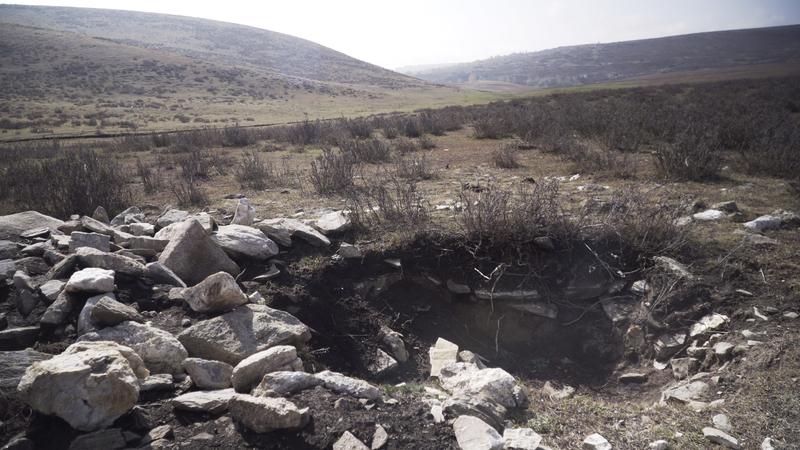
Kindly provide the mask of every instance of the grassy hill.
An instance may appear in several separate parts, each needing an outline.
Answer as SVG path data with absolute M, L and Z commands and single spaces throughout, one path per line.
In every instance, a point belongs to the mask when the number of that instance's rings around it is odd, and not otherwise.
M 167 15 L 94 9 L 0 5 L 0 140 L 38 134 L 68 134 L 131 129 L 169 129 L 217 124 L 281 122 L 309 118 L 356 115 L 489 100 L 493 96 L 436 85 L 360 61 L 312 42 L 279 33 L 229 23 Z
M 406 71 L 410 74 L 432 82 L 480 87 L 488 82 L 505 83 L 504 90 L 508 90 L 508 84 L 520 87 L 550 88 L 654 78 L 668 79 L 670 74 L 680 74 L 684 79 L 687 73 L 697 72 L 707 79 L 708 72 L 723 71 L 746 67 L 760 66 L 769 71 L 799 73 L 800 69 L 800 25 L 703 33 L 603 44 L 570 46 L 529 53 L 514 54 L 430 70 Z M 748 76 L 752 76 L 754 71 L 746 71 Z

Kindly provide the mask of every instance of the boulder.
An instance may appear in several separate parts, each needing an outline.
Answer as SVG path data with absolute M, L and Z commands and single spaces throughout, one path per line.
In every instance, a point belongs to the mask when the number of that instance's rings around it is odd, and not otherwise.
M 662 391 L 661 400 L 662 403 L 672 402 L 682 404 L 687 404 L 700 399 L 710 391 L 710 387 L 706 382 L 700 381 L 694 381 L 688 380 L 687 382 L 681 383 L 670 387 Z
M 11 328 L 0 331 L 0 351 L 12 351 L 25 349 L 34 345 L 39 336 L 41 331 L 39 326 L 27 326 L 21 327 Z
M 383 448 L 388 442 L 389 437 L 388 433 L 384 427 L 380 424 L 376 424 L 376 428 L 373 437 L 370 448 L 372 450 L 377 450 Z
M 326 235 L 340 233 L 346 231 L 351 228 L 352 223 L 348 213 L 344 211 L 334 211 L 321 215 L 314 223 L 315 227 L 321 232 Z
M 402 334 L 392 330 L 385 326 L 381 326 L 380 331 L 382 342 L 390 349 L 391 353 L 398 362 L 406 362 L 409 356 L 402 338 Z
M 189 285 L 197 284 L 210 275 L 221 271 L 234 275 L 239 274 L 239 268 L 207 234 L 198 221 L 192 219 L 179 225 L 175 231 L 176 235 L 162 252 L 158 261 L 174 272 L 178 277 Z
M 369 400 L 376 400 L 381 397 L 381 392 L 379 388 L 365 381 L 349 377 L 339 373 L 327 370 L 314 375 L 322 382 L 322 384 L 325 388 L 336 393 L 344 394 L 358 398 L 363 398 Z
M 131 321 L 127 321 L 118 325 L 82 335 L 79 341 L 113 341 L 133 348 L 141 357 L 152 373 L 164 373 L 179 374 L 183 373 L 182 362 L 188 356 L 187 351 L 179 341 L 170 333 L 147 324 L 141 324 Z
M 236 393 L 232 388 L 230 389 L 208 391 L 197 391 L 186 393 L 172 399 L 171 403 L 174 409 L 183 411 L 198 412 L 204 412 L 214 414 L 222 413 L 228 410 L 229 401 Z
M 130 249 L 142 249 L 151 250 L 157 253 L 163 251 L 169 243 L 169 241 L 148 236 L 132 236 L 128 241 Z
M 729 420 L 728 416 L 724 414 L 717 414 L 712 417 L 712 421 L 714 425 L 714 427 L 722 431 L 727 432 L 732 432 L 732 427 Z
M 769 215 L 764 215 L 743 224 L 744 227 L 753 231 L 760 232 L 784 228 L 796 227 L 796 226 L 800 225 L 800 218 L 794 213 L 781 210 L 778 210 Z
M 278 371 L 265 374 L 259 384 L 252 390 L 252 395 L 263 397 L 286 397 L 301 391 L 315 387 L 322 384 L 322 380 L 312 374 L 299 371 Z
M 146 264 L 145 268 L 145 276 L 159 283 L 167 284 L 183 288 L 187 287 L 185 283 L 171 270 L 159 262 L 154 262 Z
M 52 231 L 57 230 L 64 222 L 58 219 L 33 211 L 27 211 L 9 215 L 0 216 L 0 239 L 5 239 L 18 238 L 20 234 L 30 229 L 37 228 L 46 228 Z
M 693 219 L 699 221 L 714 221 L 722 219 L 728 216 L 724 211 L 713 209 L 709 209 L 704 211 L 696 213 L 692 215 Z
M 107 293 L 105 294 L 101 294 L 87 299 L 82 308 L 78 316 L 77 323 L 77 331 L 78 335 L 82 335 L 88 332 L 95 331 L 99 328 L 102 328 L 95 325 L 91 317 L 91 312 L 98 301 L 106 297 L 112 300 L 117 300 L 113 293 Z
M 135 206 L 131 206 L 117 215 L 110 221 L 110 225 L 115 226 L 119 226 L 133 223 L 144 220 L 144 215 L 139 207 Z
M 49 304 L 53 302 L 58 296 L 64 288 L 66 282 L 59 280 L 51 280 L 46 282 L 39 286 L 39 292 L 45 302 Z
M 588 436 L 584 439 L 582 448 L 585 450 L 613 450 L 611 445 L 601 434 L 595 433 Z
M 39 301 L 39 297 L 31 291 L 27 290 L 18 291 L 16 299 L 16 308 L 19 313 L 23 318 L 27 318 L 35 308 Z
M 44 325 L 53 326 L 61 325 L 66 322 L 70 315 L 79 305 L 79 300 L 77 294 L 73 294 L 66 291 L 66 289 L 61 292 L 53 303 L 49 305 L 40 319 L 40 324 Z
M 180 222 L 176 222 L 161 229 L 153 235 L 157 239 L 168 240 L 172 240 L 178 235 L 178 231 L 183 223 L 193 220 L 198 221 L 208 236 L 211 234 L 216 226 L 216 224 L 212 216 L 204 212 L 202 212 L 197 214 L 189 216 L 184 220 Z
M 232 366 L 224 362 L 207 360 L 198 358 L 186 358 L 183 362 L 183 368 L 189 375 L 194 383 L 198 388 L 206 390 L 223 389 L 230 387 L 233 370 Z
M 703 317 L 690 328 L 689 336 L 693 338 L 706 333 L 715 332 L 721 329 L 728 324 L 729 320 L 728 316 L 716 313 L 712 313 Z
M 88 233 L 84 232 L 75 231 L 70 234 L 69 245 L 69 252 L 75 252 L 78 248 L 85 247 L 93 248 L 105 252 L 110 252 L 110 238 L 108 235 L 92 232 Z
M 27 368 L 36 362 L 50 359 L 54 355 L 39 352 L 31 349 L 11 351 L 0 351 L 0 367 L 3 367 L 0 371 L 0 396 L 15 393 L 21 377 L 23 376 Z
M 260 261 L 266 260 L 278 254 L 279 250 L 277 244 L 267 237 L 261 230 L 249 226 L 239 225 L 228 225 L 226 226 L 220 226 L 212 238 L 231 258 L 240 259 L 250 259 Z
M 255 215 L 256 213 L 255 208 L 250 205 L 249 201 L 245 197 L 238 200 L 236 210 L 235 208 L 234 216 L 231 223 L 237 225 L 252 226 L 255 219 Z
M 345 431 L 342 435 L 333 445 L 332 450 L 370 450 L 370 447 L 366 446 L 364 443 L 351 433 L 349 431 Z
M 174 377 L 170 374 L 161 373 L 163 374 L 154 374 L 140 380 L 140 392 L 162 391 L 174 389 Z
M 682 380 L 687 378 L 695 372 L 699 367 L 700 363 L 697 359 L 689 357 L 684 358 L 674 358 L 670 360 L 673 376 L 677 380 Z
M 720 430 L 710 427 L 704 427 L 702 430 L 704 436 L 708 441 L 730 449 L 734 449 L 737 450 L 741 448 L 739 444 L 737 439 Z
M 499 368 L 478 369 L 476 365 L 468 363 L 450 363 L 442 368 L 439 378 L 440 384 L 454 396 L 465 397 L 473 397 L 491 400 L 507 408 L 523 408 L 528 406 L 527 396 L 522 388 L 509 373 Z
M 152 237 L 155 233 L 155 226 L 149 223 L 141 222 L 135 223 L 130 223 L 130 233 L 134 236 L 147 236 Z
M 71 442 L 68 450 L 94 450 L 98 449 L 109 450 L 115 450 L 122 449 L 127 447 L 126 441 L 120 428 L 111 428 L 80 435 Z
M 114 326 L 126 321 L 132 321 L 142 323 L 144 322 L 144 318 L 136 309 L 117 301 L 113 298 L 108 296 L 103 296 L 96 303 L 90 312 L 90 318 L 93 323 L 100 328 Z
M 87 216 L 82 216 L 80 219 L 81 226 L 85 229 L 96 233 L 108 235 L 113 237 L 115 229 L 109 225 Z
M 239 307 L 230 312 L 217 317 L 196 323 L 179 334 L 178 338 L 188 351 L 191 356 L 221 361 L 234 365 L 251 355 L 278 345 L 302 345 L 311 338 L 310 329 L 291 314 L 262 305 L 248 304 Z
M 20 251 L 16 243 L 11 241 L 5 240 L 0 240 L 0 260 L 13 259 Z M 39 255 L 29 255 L 32 256 L 41 256 Z
M 234 394 L 229 403 L 230 416 L 245 427 L 258 433 L 265 433 L 277 430 L 287 430 L 299 429 L 305 426 L 310 419 L 309 408 L 299 408 L 292 402 L 283 398 L 257 397 L 245 394 Z
M 437 340 L 434 346 L 429 349 L 429 357 L 431 368 L 430 376 L 435 377 L 439 377 L 442 367 L 450 363 L 454 363 L 457 361 L 458 349 L 457 345 L 440 337 Z
M 679 351 L 684 345 L 686 341 L 686 335 L 682 332 L 677 332 L 679 333 L 665 334 L 660 336 L 656 341 L 654 345 L 655 354 L 658 360 L 664 360 L 670 357 Z
M 531 428 L 506 428 L 503 434 L 504 450 L 537 450 L 542 442 L 542 436 L 537 433 Z
M 138 379 L 132 367 L 131 362 L 116 344 L 107 344 L 87 347 L 71 345 L 62 354 L 40 362 L 36 362 L 27 369 L 18 386 L 20 397 L 33 409 L 43 414 L 55 415 L 63 419 L 74 428 L 83 431 L 92 431 L 107 427 L 116 419 L 131 409 L 137 403 L 139 392 Z M 126 352 L 129 356 L 134 352 Z
M 79 261 L 78 256 L 73 254 L 67 256 L 49 269 L 45 277 L 48 280 L 68 278 L 74 271 Z
M 234 367 L 231 380 L 234 388 L 237 392 L 248 393 L 262 379 L 265 374 L 279 370 L 283 367 L 289 365 L 297 359 L 297 353 L 295 347 L 287 345 L 279 345 L 249 356 L 241 361 Z
M 219 272 L 209 276 L 199 283 L 192 287 L 186 288 L 182 291 L 182 296 L 191 308 L 193 310 L 197 312 L 227 312 L 237 307 L 248 303 L 248 297 L 243 293 L 233 277 L 229 273 L 223 272 Z
M 374 375 L 379 377 L 387 374 L 395 369 L 399 366 L 398 362 L 391 356 L 382 350 L 380 349 L 376 349 L 376 353 L 374 361 L 370 364 L 369 369 Z
M 104 252 L 92 248 L 85 247 L 77 249 L 76 253 L 79 263 L 86 267 L 107 269 L 112 270 L 116 273 L 138 278 L 144 274 L 145 266 L 140 262 L 128 257 L 119 254 Z
M 464 415 L 457 418 L 453 423 L 453 428 L 459 447 L 463 450 L 499 450 L 503 448 L 503 439 L 495 429 L 475 416 Z
M 69 293 L 94 294 L 112 292 L 114 289 L 114 271 L 97 268 L 87 268 L 73 273 L 67 282 L 64 290 Z
M 288 218 L 279 218 L 275 219 L 261 221 L 254 225 L 268 236 L 273 237 L 276 235 L 288 232 L 291 236 L 301 239 L 314 246 L 321 247 L 326 247 L 330 245 L 330 240 L 324 235 L 312 227 L 296 219 Z
M 93 213 L 91 217 L 96 220 L 106 224 L 109 224 L 110 220 L 107 212 L 103 206 L 97 206 Z
M 161 229 L 166 227 L 175 223 L 181 222 L 185 220 L 189 217 L 189 213 L 186 211 L 174 209 L 171 209 L 162 214 L 156 221 L 156 226 Z

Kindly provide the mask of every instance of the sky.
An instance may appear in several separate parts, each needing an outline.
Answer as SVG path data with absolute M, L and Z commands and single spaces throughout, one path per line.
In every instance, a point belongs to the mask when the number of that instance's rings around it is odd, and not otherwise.
M 310 40 L 368 62 L 393 69 L 405 66 L 465 62 L 517 52 L 534 51 L 568 45 L 610 42 L 717 30 L 759 27 L 800 23 L 800 0 L 610 0 L 606 1 L 548 0 L 310 0 L 214 1 L 188 0 L 46 0 L 13 2 L 27 4 L 105 8 L 176 14 L 238 23 L 280 32 Z

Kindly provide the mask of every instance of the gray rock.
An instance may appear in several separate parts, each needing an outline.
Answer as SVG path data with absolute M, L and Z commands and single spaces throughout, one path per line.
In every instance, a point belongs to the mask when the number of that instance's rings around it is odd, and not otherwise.
M 251 355 L 241 361 L 234 367 L 231 380 L 234 388 L 237 392 L 245 393 L 249 393 L 252 388 L 259 383 L 265 374 L 279 370 L 297 359 L 297 353 L 295 347 L 287 345 L 279 345 Z
M 27 369 L 18 386 L 20 397 L 35 410 L 43 414 L 54 415 L 62 418 L 74 428 L 83 431 L 92 431 L 107 427 L 116 419 L 131 409 L 137 402 L 139 393 L 138 380 L 132 366 L 138 362 L 129 360 L 132 352 L 123 352 L 114 344 L 101 346 L 83 347 L 79 345 L 69 347 L 61 354 L 40 362 L 36 362 Z
M 597 433 L 588 436 L 584 439 L 582 448 L 585 450 L 612 450 L 612 446 L 604 437 Z
M 576 390 L 574 387 L 564 384 L 560 389 L 555 387 L 550 381 L 547 381 L 542 389 L 542 393 L 552 400 L 564 400 L 570 398 L 575 394 Z
M 94 294 L 111 292 L 115 289 L 114 280 L 114 271 L 97 268 L 86 268 L 73 273 L 67 282 L 64 290 L 69 293 Z
M 372 450 L 377 450 L 383 448 L 388 442 L 389 437 L 387 432 L 384 427 L 379 424 L 376 424 L 376 428 L 373 437 L 370 448 Z
M 719 210 L 728 213 L 734 213 L 739 211 L 738 207 L 735 201 L 725 201 L 717 203 L 711 205 L 711 209 Z
M 234 275 L 239 274 L 239 268 L 207 234 L 198 221 L 193 219 L 179 224 L 175 231 L 176 236 L 169 244 L 160 255 L 159 262 L 174 272 L 178 277 L 189 285 L 197 284 L 210 275 L 221 271 Z
M 41 275 L 47 273 L 50 269 L 49 265 L 42 258 L 36 257 L 25 257 L 14 261 L 14 271 L 19 270 L 23 271 L 31 276 Z
M 0 240 L 0 260 L 12 259 L 19 253 L 19 249 L 16 243 L 11 241 L 5 240 Z M 32 256 L 41 256 L 39 255 L 29 255 Z
M 85 247 L 93 248 L 105 252 L 110 252 L 110 237 L 107 235 L 96 233 L 88 233 L 75 231 L 71 233 L 69 243 L 69 252 L 75 252 L 78 248 Z
M 114 233 L 114 229 L 109 225 L 99 221 L 87 216 L 82 216 L 80 219 L 81 226 L 85 229 L 93 232 L 107 235 L 113 237 Z
M 450 363 L 441 369 L 439 380 L 441 386 L 455 396 L 459 397 L 488 399 L 508 408 L 523 408 L 528 406 L 527 396 L 522 388 L 510 374 L 503 369 L 497 368 L 478 369 L 474 364 L 464 363 Z
M 111 297 L 107 296 L 103 296 L 96 303 L 90 312 L 90 318 L 93 323 L 100 328 L 114 326 L 126 321 L 132 321 L 142 323 L 144 322 L 144 318 L 136 309 L 117 301 Z
M 322 381 L 322 385 L 327 389 L 336 393 L 344 394 L 358 398 L 363 398 L 369 400 L 376 400 L 381 397 L 380 389 L 373 385 L 365 381 L 349 377 L 342 374 L 325 370 L 314 375 Z
M 622 383 L 635 383 L 637 384 L 646 383 L 648 378 L 647 374 L 643 373 L 634 372 L 631 372 L 620 375 L 619 380 Z
M 10 351 L 0 351 L 0 367 L 3 367 L 0 371 L 0 395 L 15 393 L 20 380 L 29 366 L 36 362 L 45 360 L 50 358 L 54 355 L 39 352 L 29 349 L 24 350 Z
M 391 356 L 382 350 L 380 349 L 376 349 L 376 355 L 374 361 L 369 367 L 369 369 L 374 375 L 379 377 L 388 374 L 399 366 L 398 362 Z
M 761 450 L 775 450 L 774 443 L 773 439 L 772 439 L 768 437 L 762 441 L 761 446 Z
M 225 272 L 219 272 L 209 276 L 195 286 L 183 289 L 182 295 L 192 310 L 199 312 L 227 312 L 241 305 L 248 303 L 248 298 L 241 290 L 233 277 L 229 274 Z
M 734 449 L 741 449 L 737 439 L 720 430 L 710 427 L 704 427 L 702 430 L 704 436 L 708 441 L 722 446 L 727 448 Z
M 713 209 L 709 209 L 701 212 L 696 213 L 692 215 L 693 219 L 699 221 L 714 221 L 722 219 L 728 216 L 725 212 L 718 210 Z
M 162 391 L 174 389 L 174 377 L 170 374 L 162 373 L 148 376 L 144 379 L 140 379 L 140 392 Z
M 795 213 L 778 210 L 769 215 L 764 215 L 743 224 L 744 227 L 753 231 L 760 232 L 784 228 L 796 227 L 800 223 L 800 219 Z
M 187 287 L 185 283 L 171 270 L 159 262 L 154 262 L 146 265 L 144 275 L 149 278 L 157 282 L 183 288 Z
M 457 418 L 453 423 L 453 428 L 459 447 L 463 450 L 499 450 L 503 448 L 503 439 L 495 429 L 480 419 L 473 416 L 464 415 Z
M 112 292 L 91 297 L 85 302 L 78 316 L 77 325 L 77 331 L 78 335 L 82 335 L 88 332 L 95 331 L 100 327 L 95 325 L 91 318 L 91 312 L 94 307 L 102 298 L 107 297 L 113 300 L 117 299 Z
M 458 361 L 475 365 L 478 369 L 482 369 L 486 368 L 481 357 L 475 353 L 468 350 L 463 350 L 458 353 Z
M 682 380 L 687 378 L 695 372 L 696 372 L 700 365 L 700 361 L 694 358 L 688 357 L 686 358 L 674 358 L 669 362 L 672 368 L 673 376 L 676 380 Z
M 189 352 L 191 356 L 222 361 L 235 365 L 248 356 L 278 345 L 301 345 L 311 338 L 310 329 L 289 313 L 260 305 L 247 304 L 239 307 L 230 312 L 211 319 L 199 322 L 179 334 L 178 338 Z
M 186 393 L 172 399 L 171 402 L 174 409 L 183 411 L 198 412 L 205 412 L 213 414 L 218 414 L 228 410 L 229 402 L 236 393 L 232 388 L 230 389 L 208 391 L 197 391 Z
M 94 450 L 98 449 L 109 450 L 116 450 L 126 448 L 127 444 L 121 429 L 117 428 L 112 428 L 93 432 L 77 436 L 70 444 L 69 450 Z
M 50 305 L 48 307 L 40 319 L 41 325 L 54 326 L 60 325 L 66 322 L 70 315 L 78 306 L 78 299 L 76 295 L 70 293 L 63 289 L 54 302 Z
M 229 409 L 232 418 L 247 428 L 258 433 L 264 433 L 281 429 L 299 429 L 305 426 L 310 419 L 309 408 L 298 408 L 294 403 L 282 398 L 255 397 L 247 394 L 235 394 L 229 402 Z
M 699 400 L 710 391 L 710 387 L 706 382 L 700 381 L 693 381 L 689 380 L 689 381 L 670 387 L 662 391 L 661 401 L 664 403 L 669 402 L 673 402 L 683 404 L 687 404 L 691 402 Z
M 654 344 L 656 358 L 660 360 L 665 360 L 679 351 L 685 345 L 686 339 L 685 333 L 680 333 L 665 334 L 659 337 Z
M 134 223 L 130 224 L 130 233 L 134 236 L 147 236 L 152 237 L 155 233 L 155 226 L 151 224 L 143 222 Z
M 97 206 L 92 215 L 92 218 L 103 223 L 108 224 L 109 224 L 110 220 L 107 212 L 104 207 L 100 206 Z
M 431 371 L 430 376 L 435 377 L 439 376 L 442 368 L 446 365 L 457 361 L 458 349 L 457 345 L 442 338 L 438 338 L 434 346 L 429 349 L 429 359 L 431 367 Z
M 66 282 L 59 280 L 51 280 L 46 282 L 39 286 L 39 291 L 44 301 L 49 304 L 53 302 L 58 296 L 64 288 Z
M 346 231 L 351 228 L 352 224 L 349 214 L 343 211 L 334 211 L 322 215 L 314 222 L 314 226 L 322 233 L 326 235 L 340 233 Z
M 659 440 L 651 442 L 648 445 L 648 450 L 670 450 L 670 447 L 668 441 L 664 440 Z
M 185 220 L 189 217 L 189 213 L 186 211 L 174 209 L 171 209 L 162 214 L 156 221 L 156 226 L 159 228 L 164 228 L 175 223 L 181 222 Z
M 332 450 L 370 450 L 370 447 L 368 447 L 354 435 L 348 431 L 345 431 L 339 439 L 332 445 Z
M 153 237 L 147 236 L 132 236 L 128 241 L 130 249 L 144 249 L 151 250 L 157 253 L 163 251 L 170 242 L 167 240 L 157 239 Z
M 717 414 L 712 417 L 712 422 L 715 428 L 728 433 L 732 431 L 732 427 L 728 418 L 726 414 Z
M 113 341 L 133 348 L 141 357 L 149 369 L 154 373 L 164 373 L 179 374 L 183 373 L 182 361 L 188 356 L 187 351 L 179 341 L 172 334 L 147 324 L 141 324 L 131 321 L 127 321 L 118 325 L 83 335 L 78 341 Z
M 212 235 L 212 239 L 231 257 L 237 259 L 249 259 L 261 261 L 266 260 L 278 254 L 279 250 L 277 244 L 267 237 L 261 230 L 249 226 L 239 225 L 219 226 L 216 233 Z
M 342 241 L 336 254 L 345 259 L 359 259 L 363 257 L 361 250 L 356 246 Z
M 18 293 L 16 300 L 16 306 L 17 310 L 21 316 L 25 318 L 30 315 L 35 308 L 39 301 L 39 297 L 32 292 L 28 290 L 17 291 Z
M 186 358 L 183 362 L 183 367 L 197 387 L 204 390 L 225 389 L 231 387 L 231 379 L 233 371 L 233 367 L 227 363 L 196 358 Z
M 240 198 L 234 213 L 232 224 L 237 225 L 252 226 L 255 219 L 255 210 L 250 204 L 247 198 Z
M 301 391 L 321 385 L 323 381 L 312 374 L 298 371 L 278 371 L 265 374 L 259 384 L 253 390 L 252 395 L 263 397 L 286 397 Z
M 503 434 L 504 450 L 537 450 L 542 441 L 542 436 L 537 433 L 531 428 L 506 428 Z
M 132 223 L 139 221 L 144 220 L 144 216 L 140 208 L 135 206 L 131 206 L 117 215 L 110 221 L 110 225 L 115 226 L 119 226 Z
M 131 258 L 118 254 L 104 252 L 91 248 L 84 247 L 77 250 L 76 254 L 81 265 L 88 267 L 112 270 L 117 273 L 133 277 L 140 277 L 144 274 L 145 268 L 144 264 Z
M 693 338 L 708 333 L 715 332 L 725 327 L 729 322 L 729 318 L 723 314 L 713 313 L 703 317 L 690 328 L 689 336 Z
M 12 280 L 14 287 L 18 290 L 33 291 L 34 289 L 33 282 L 29 276 L 23 271 L 18 270 L 12 275 Z
M 689 272 L 685 265 L 682 264 L 671 258 L 663 256 L 658 256 L 653 259 L 657 266 L 670 273 L 677 278 L 680 278 L 689 280 L 693 280 L 694 276 Z
M 398 362 L 406 362 L 409 356 L 407 351 L 401 334 L 388 328 L 389 327 L 382 326 L 380 330 L 382 342 L 390 349 L 391 353 Z
M 54 250 L 54 248 L 48 240 L 44 242 L 39 242 L 26 246 L 21 250 L 19 252 L 21 255 L 26 256 L 43 257 L 46 250 Z M 0 253 L 2 250 L 0 247 Z
M 174 437 L 174 433 L 173 428 L 169 425 L 161 425 L 151 430 L 141 439 L 140 444 L 145 444 L 156 441 L 164 439 L 171 439 Z
M 312 227 L 305 224 L 297 219 L 285 218 L 279 218 L 277 219 L 265 220 L 253 225 L 268 236 L 272 237 L 276 235 L 288 232 L 292 237 L 296 237 L 305 241 L 314 246 L 323 247 L 328 247 L 331 241 L 321 233 Z
M 0 239 L 18 238 L 24 231 L 34 228 L 47 228 L 50 230 L 57 230 L 64 222 L 58 219 L 44 215 L 35 211 L 27 211 L 4 216 L 0 216 Z
M 727 359 L 731 356 L 735 346 L 734 344 L 727 342 L 717 342 L 713 347 L 714 352 L 718 359 L 723 360 Z
M 491 426 L 496 430 L 502 431 L 504 427 L 504 419 L 507 414 L 506 408 L 490 400 L 475 398 L 466 398 L 454 396 L 445 399 L 441 406 L 442 411 L 446 417 L 451 418 L 467 415 L 477 417 Z
M 54 265 L 46 274 L 45 278 L 49 280 L 68 278 L 74 271 L 79 261 L 77 255 L 73 254 L 66 257 Z
M 206 233 L 206 234 L 210 236 L 216 226 L 213 217 L 207 213 L 202 212 L 198 214 L 191 215 L 181 222 L 176 222 L 163 228 L 156 232 L 154 236 L 156 239 L 171 240 L 175 238 L 178 234 L 177 230 L 186 222 L 193 220 L 198 221 Z

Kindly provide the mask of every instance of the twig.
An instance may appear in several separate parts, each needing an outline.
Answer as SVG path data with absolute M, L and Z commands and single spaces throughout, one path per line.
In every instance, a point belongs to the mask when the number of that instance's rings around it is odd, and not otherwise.
M 499 354 L 499 340 L 500 324 L 501 320 L 506 316 L 504 315 L 503 315 L 498 318 L 497 323 L 495 338 L 495 346 L 496 354 Z

